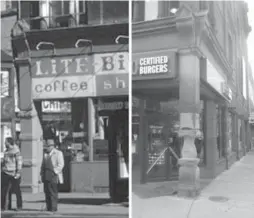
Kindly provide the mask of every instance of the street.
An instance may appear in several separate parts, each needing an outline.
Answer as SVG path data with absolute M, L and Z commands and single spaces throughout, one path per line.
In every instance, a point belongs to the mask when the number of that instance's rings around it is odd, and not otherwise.
M 24 211 L 20 212 L 5 212 L 1 214 L 1 217 L 6 218 L 27 218 L 31 217 L 36 218 L 50 217 L 61 218 L 75 218 L 79 217 L 88 218 L 126 218 L 129 216 L 126 214 L 94 214 L 90 213 L 86 214 L 82 213 L 83 214 L 68 214 L 58 213 L 54 214 L 52 213 L 42 212 L 38 213 L 29 211 Z

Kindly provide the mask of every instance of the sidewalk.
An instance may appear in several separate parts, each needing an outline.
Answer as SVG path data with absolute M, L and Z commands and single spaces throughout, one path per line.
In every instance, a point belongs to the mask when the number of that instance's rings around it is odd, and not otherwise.
M 87 215 L 87 214 L 91 215 L 102 214 L 105 216 L 128 215 L 128 207 L 122 204 L 115 204 L 111 203 L 108 194 L 104 194 L 76 193 L 59 193 L 58 214 L 70 214 L 74 215 L 76 214 L 80 216 L 81 214 Z M 17 213 L 25 214 L 23 213 L 30 214 L 44 214 L 48 212 L 42 212 L 45 208 L 45 200 L 44 193 L 34 194 L 27 193 L 23 193 L 23 210 Z M 14 195 L 12 204 L 13 208 L 16 208 L 16 200 Z M 7 211 L 2 214 L 8 214 L 13 213 L 18 214 L 14 211 Z
M 180 198 L 171 195 L 158 197 L 142 198 L 138 195 L 134 193 L 132 198 L 133 218 L 152 218 L 156 217 L 165 218 L 171 217 L 176 218 L 215 218 L 213 217 L 222 218 L 237 218 L 241 217 L 246 218 L 254 218 L 254 151 L 251 151 L 239 161 L 232 165 L 230 169 L 221 174 L 206 187 L 201 192 L 200 196 L 196 199 L 190 199 Z

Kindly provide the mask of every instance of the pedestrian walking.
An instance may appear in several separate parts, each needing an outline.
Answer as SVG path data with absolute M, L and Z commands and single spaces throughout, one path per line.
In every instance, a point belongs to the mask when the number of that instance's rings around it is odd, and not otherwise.
M 55 212 L 57 211 L 58 195 L 58 183 L 62 184 L 63 182 L 63 175 L 62 171 L 64 166 L 64 162 L 63 153 L 59 150 L 55 148 L 55 144 L 53 139 L 48 139 L 44 144 L 44 154 L 42 163 L 41 168 L 41 179 L 44 184 L 44 189 L 47 211 Z
M 4 152 L 4 156 L 1 162 L 1 167 L 2 171 L 1 174 L 2 178 L 1 191 L 1 209 L 3 210 L 7 210 L 7 209 L 11 210 L 12 206 L 11 207 L 12 199 L 11 196 L 13 191 L 16 195 L 17 203 L 17 210 L 21 210 L 22 208 L 22 196 L 20 186 L 21 179 L 22 161 L 22 156 L 21 156 L 19 147 L 15 144 L 13 138 L 9 137 L 5 139 L 6 151 Z

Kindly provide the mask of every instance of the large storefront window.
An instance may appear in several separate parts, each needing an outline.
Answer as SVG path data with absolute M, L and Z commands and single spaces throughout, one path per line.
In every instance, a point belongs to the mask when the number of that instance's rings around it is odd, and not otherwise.
M 81 161 L 88 161 L 89 159 L 88 127 L 87 102 L 87 100 L 83 99 L 74 99 L 76 100 L 46 101 L 40 101 L 41 111 L 40 115 L 43 128 L 43 135 L 44 139 L 50 138 L 54 139 L 59 149 L 65 152 L 70 152 L 72 155 L 72 160 L 80 162 Z

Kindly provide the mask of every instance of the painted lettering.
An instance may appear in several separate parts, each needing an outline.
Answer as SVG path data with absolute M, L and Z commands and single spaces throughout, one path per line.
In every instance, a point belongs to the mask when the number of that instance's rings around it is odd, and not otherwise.
M 69 66 L 72 61 L 72 59 L 65 59 L 61 60 L 61 63 L 64 63 L 64 66 L 65 72 L 63 73 L 68 74 L 69 72 Z
M 126 88 L 126 86 L 125 81 L 120 79 L 121 78 L 116 77 L 116 88 Z
M 41 61 L 37 61 L 36 64 L 37 70 L 36 75 L 38 76 L 46 74 L 47 75 L 48 74 L 47 70 L 44 74 L 41 70 Z
M 124 65 L 124 55 L 119 55 L 119 70 L 125 70 Z
M 71 90 L 76 91 L 78 87 L 78 84 L 76 83 L 72 83 L 70 87 Z
M 77 68 L 76 72 L 79 73 L 83 73 L 81 72 L 87 71 L 87 68 L 81 69 L 81 67 L 86 67 L 87 64 L 80 62 L 82 61 L 86 62 L 86 59 L 88 58 L 77 58 L 76 60 Z
M 109 80 L 105 80 L 107 81 L 104 81 L 104 89 L 111 89 L 112 87 L 112 85 L 110 81 Z
M 92 65 L 91 61 L 86 57 L 79 57 L 74 59 L 70 58 L 64 58 L 47 59 L 37 60 L 35 64 L 36 71 L 34 75 L 40 77 L 53 75 L 52 76 L 63 74 L 72 74 L 72 75 L 76 74 L 93 73 L 88 71 L 91 67 L 88 66 Z
M 69 90 L 72 91 L 76 91 L 81 90 L 79 91 L 84 91 L 88 89 L 88 83 L 84 81 L 82 81 L 79 83 L 74 82 L 70 82 L 67 80 L 56 80 L 52 83 L 48 84 L 39 84 L 34 87 L 36 93 L 49 92 L 57 92 L 59 91 L 64 92 Z
M 57 74 L 56 67 L 56 60 L 52 59 L 51 61 L 52 67 L 52 74 L 55 74 L 53 75 Z
M 114 66 L 113 61 L 113 56 L 111 55 L 112 56 L 108 56 L 102 57 L 103 64 L 102 69 L 104 71 L 109 71 L 113 70 Z

